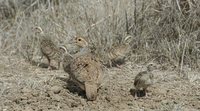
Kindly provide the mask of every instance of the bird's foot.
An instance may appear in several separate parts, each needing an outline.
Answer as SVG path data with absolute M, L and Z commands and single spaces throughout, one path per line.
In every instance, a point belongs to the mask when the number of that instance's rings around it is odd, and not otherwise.
M 120 69 L 122 69 L 123 66 L 121 65 L 116 64 L 116 67 Z
M 50 66 L 48 66 L 48 70 L 52 70 L 52 67 Z

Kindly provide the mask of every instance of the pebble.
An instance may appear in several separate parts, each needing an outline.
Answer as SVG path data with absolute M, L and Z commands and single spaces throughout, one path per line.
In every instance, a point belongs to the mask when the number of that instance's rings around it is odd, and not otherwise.
M 58 102 L 60 102 L 62 99 L 62 97 L 58 95 L 55 95 L 51 98 L 54 100 Z
M 62 89 L 62 87 L 58 86 L 54 86 L 52 87 L 51 88 L 51 92 L 52 90 L 54 94 L 59 94 Z
M 23 93 L 31 93 L 33 91 L 30 89 L 25 87 L 20 91 Z

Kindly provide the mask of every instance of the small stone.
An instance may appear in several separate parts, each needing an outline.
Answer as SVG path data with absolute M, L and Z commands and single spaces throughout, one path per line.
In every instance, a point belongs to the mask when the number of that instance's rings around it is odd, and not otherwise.
M 36 91 L 32 92 L 32 94 L 33 97 L 38 97 L 39 95 L 40 94 Z
M 26 107 L 25 110 L 26 111 L 35 111 L 30 107 Z
M 51 92 L 52 90 L 54 94 L 59 94 L 62 89 L 62 87 L 58 86 L 54 86 L 52 87 L 51 88 Z
M 55 95 L 51 98 L 54 100 L 58 102 L 60 102 L 62 98 L 62 97 L 58 95 Z
M 78 107 L 78 104 L 74 102 L 72 102 L 71 105 L 71 107 Z
M 21 96 L 20 99 L 23 100 L 28 100 L 28 96 Z
M 105 98 L 109 103 L 111 100 L 111 98 L 107 96 Z
M 133 104 L 131 103 L 126 104 L 129 106 L 133 106 Z
M 21 91 L 23 93 L 28 93 L 32 92 L 32 90 L 28 88 L 24 87 Z

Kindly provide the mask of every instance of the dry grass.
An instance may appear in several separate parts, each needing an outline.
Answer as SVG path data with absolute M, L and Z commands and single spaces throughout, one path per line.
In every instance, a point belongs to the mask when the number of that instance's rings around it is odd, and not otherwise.
M 155 61 L 161 64 L 172 66 L 182 71 L 183 67 L 187 66 L 193 69 L 199 69 L 198 44 L 195 44 L 198 40 L 200 21 L 199 19 L 200 15 L 200 5 L 199 1 L 191 0 L 189 10 L 183 8 L 180 3 L 178 6 L 176 2 L 162 0 L 158 2 L 159 1 L 141 0 L 143 1 L 135 0 L 116 1 L 112 0 L 108 1 L 104 0 L 99 1 L 83 0 L 68 0 L 64 2 L 59 0 L 53 2 L 50 0 L 43 0 L 39 2 L 36 0 L 29 1 L 25 0 L 20 2 L 17 0 L 13 1 L 9 0 L 3 1 L 1 0 L 1 5 L 5 10 L 1 11 L 1 15 L 5 15 L 1 20 L 2 23 L 0 27 L 0 42 L 1 52 L 10 55 L 17 55 L 24 58 L 29 61 L 36 59 L 40 53 L 38 45 L 39 36 L 31 29 L 36 26 L 41 26 L 46 34 L 58 43 L 67 44 L 72 37 L 78 35 L 84 36 L 88 38 L 90 45 L 94 49 L 96 54 L 106 60 L 105 49 L 110 48 L 112 44 L 119 44 L 123 37 L 124 37 L 128 34 L 133 35 L 132 42 L 132 53 L 129 59 L 134 62 L 138 62 L 143 63 L 151 61 Z M 2 14 L 3 13 L 9 13 L 7 14 Z

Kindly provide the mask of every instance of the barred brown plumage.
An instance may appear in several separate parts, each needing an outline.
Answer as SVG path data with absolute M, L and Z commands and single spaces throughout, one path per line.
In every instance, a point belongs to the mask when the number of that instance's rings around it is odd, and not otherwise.
M 100 86 L 102 82 L 103 72 L 102 65 L 96 57 L 91 53 L 89 48 L 88 47 L 87 48 L 88 44 L 85 39 L 84 39 L 81 37 L 77 37 L 74 39 L 74 43 L 79 46 L 80 46 L 80 52 L 79 52 L 73 56 L 71 62 L 68 66 L 69 67 L 65 67 L 68 72 L 71 79 L 82 89 L 86 91 L 86 95 L 88 100 L 96 100 L 97 95 L 97 91 Z
M 125 37 L 123 41 L 122 40 L 122 44 L 118 45 L 113 45 L 111 49 L 108 51 L 109 65 L 112 66 L 118 66 L 124 63 L 125 61 L 125 57 L 126 59 L 127 55 L 131 50 L 130 46 L 129 44 L 132 37 L 133 36 L 128 35 L 130 36 Z
M 153 76 L 154 78 L 152 71 L 156 69 L 156 65 L 151 63 L 151 65 L 150 63 L 147 67 L 147 70 L 139 73 L 137 74 L 134 81 L 134 85 L 136 89 L 136 95 L 137 93 L 137 96 L 139 91 L 139 96 L 140 94 L 139 90 L 140 92 L 141 90 L 144 91 L 145 95 L 146 93 L 147 88 L 153 84 Z
M 58 62 L 58 70 L 60 67 L 60 63 L 62 62 L 64 53 L 68 51 L 67 50 L 65 46 L 63 45 L 64 46 L 59 46 L 55 45 L 55 44 L 51 39 L 46 37 L 44 34 L 43 29 L 42 31 L 41 27 L 36 27 L 37 31 L 38 29 L 41 34 L 40 43 L 40 47 L 42 55 L 46 57 L 48 61 L 48 69 L 52 69 L 51 66 L 51 60 L 54 60 Z

